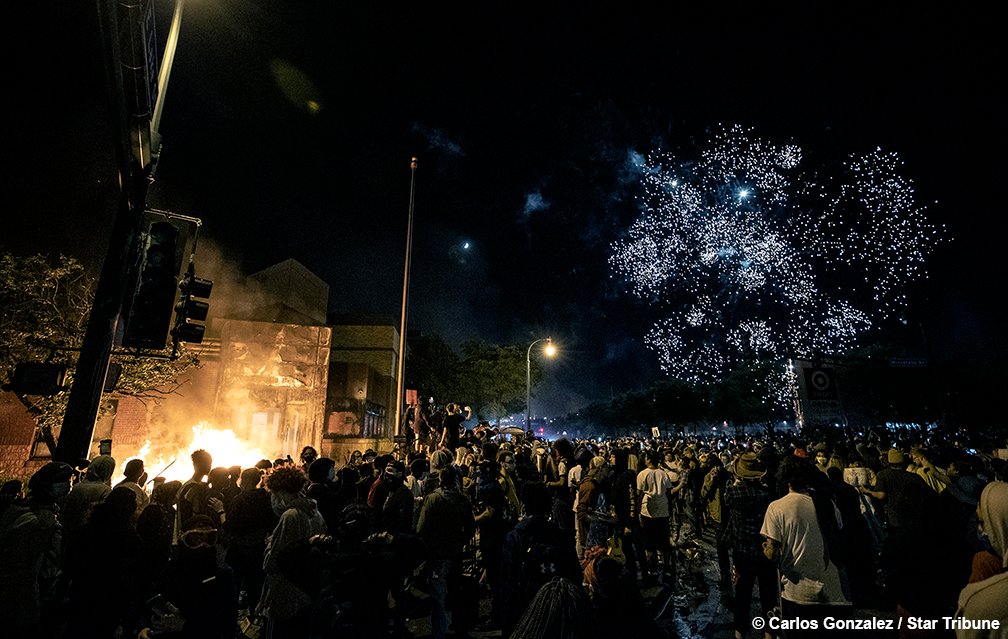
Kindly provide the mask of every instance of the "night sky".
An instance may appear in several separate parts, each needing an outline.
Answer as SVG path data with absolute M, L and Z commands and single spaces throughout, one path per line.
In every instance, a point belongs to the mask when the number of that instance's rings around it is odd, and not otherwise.
M 409 329 L 442 335 L 454 346 L 469 338 L 525 344 L 550 334 L 561 348 L 561 357 L 548 364 L 537 402 L 556 414 L 645 384 L 656 376 L 657 360 L 642 342 L 655 310 L 627 295 L 607 264 L 611 243 L 637 218 L 639 186 L 626 169 L 630 152 L 687 149 L 718 124 L 742 124 L 773 140 L 799 143 L 814 162 L 879 148 L 899 153 L 934 221 L 948 226 L 948 238 L 929 263 L 930 280 L 912 288 L 911 318 L 924 328 L 935 357 L 975 364 L 1003 359 L 1005 346 L 995 311 L 1000 304 L 1001 196 L 1005 131 L 1000 100 L 1003 48 L 997 20 L 977 5 L 949 8 L 886 3 L 797 3 L 785 9 L 712 3 L 547 3 L 513 2 L 409 3 L 188 0 L 161 126 L 164 147 L 149 205 L 203 219 L 205 239 L 247 274 L 293 257 L 329 283 L 332 313 L 399 316 L 412 157 L 417 156 Z M 67 7 L 25 8 L 6 27 L 33 37 L 4 37 L 8 92 L 7 173 L 0 250 L 71 254 L 98 268 L 113 215 L 115 170 L 94 2 Z M 172 2 L 158 2 L 158 39 L 167 35 Z

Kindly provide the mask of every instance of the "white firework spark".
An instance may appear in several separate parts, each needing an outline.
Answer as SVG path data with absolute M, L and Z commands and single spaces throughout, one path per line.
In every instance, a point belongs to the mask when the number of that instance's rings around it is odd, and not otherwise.
M 666 372 L 686 381 L 701 383 L 717 380 L 743 361 L 840 353 L 854 346 L 861 336 L 887 318 L 897 317 L 906 309 L 906 284 L 925 275 L 924 262 L 944 236 L 944 229 L 930 223 L 914 196 L 913 182 L 901 174 L 902 162 L 895 153 L 876 151 L 847 159 L 837 177 L 802 170 L 802 149 L 792 144 L 775 145 L 757 137 L 751 129 L 735 126 L 718 129 L 695 161 L 658 153 L 645 158 L 642 167 L 642 214 L 614 246 L 609 264 L 635 294 L 667 309 L 667 316 L 655 324 L 645 337 Z

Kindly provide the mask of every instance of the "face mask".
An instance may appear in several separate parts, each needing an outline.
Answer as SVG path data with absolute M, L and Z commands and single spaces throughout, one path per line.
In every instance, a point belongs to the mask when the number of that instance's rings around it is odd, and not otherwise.
M 283 515 L 289 507 L 286 499 L 277 493 L 271 493 L 270 498 L 271 506 L 273 511 L 278 517 Z
M 333 481 L 335 477 L 336 473 L 335 471 L 335 467 L 331 467 L 333 468 L 330 468 L 327 476 L 329 481 Z
M 71 487 L 69 482 L 57 482 L 52 485 L 53 494 L 56 500 L 59 500 L 68 495 L 70 491 Z

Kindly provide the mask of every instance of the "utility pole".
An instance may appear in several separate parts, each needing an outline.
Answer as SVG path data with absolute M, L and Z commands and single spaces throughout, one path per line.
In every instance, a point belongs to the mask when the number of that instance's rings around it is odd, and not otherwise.
M 74 375 L 62 426 L 53 459 L 73 464 L 88 458 L 105 379 L 123 304 L 137 250 L 137 240 L 145 208 L 153 162 L 151 147 L 150 117 L 157 88 L 152 79 L 156 74 L 156 62 L 151 58 L 153 37 L 153 11 L 149 0 L 98 0 L 98 13 L 110 109 L 112 115 L 120 193 L 114 222 Z
M 404 367 L 406 351 L 407 314 L 408 306 L 408 296 L 413 234 L 415 179 L 417 164 L 417 158 L 413 157 L 410 164 L 411 174 L 405 259 L 403 282 L 402 301 L 397 369 L 397 394 L 396 398 L 394 436 L 403 436 L 403 407 L 405 386 L 404 373 Z

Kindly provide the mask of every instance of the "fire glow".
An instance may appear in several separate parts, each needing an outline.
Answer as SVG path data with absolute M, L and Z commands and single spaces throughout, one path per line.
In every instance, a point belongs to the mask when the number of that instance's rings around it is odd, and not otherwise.
M 122 478 L 122 470 L 130 459 L 142 459 L 150 480 L 157 476 L 162 476 L 168 481 L 177 480 L 184 481 L 192 477 L 194 473 L 190 455 L 196 450 L 203 449 L 211 454 L 214 467 L 224 467 L 239 466 L 243 468 L 253 467 L 261 459 L 272 459 L 266 453 L 239 438 L 233 430 L 216 428 L 208 422 L 203 421 L 191 427 L 193 436 L 187 447 L 172 451 L 148 439 L 138 452 L 120 463 L 119 475 L 113 483 Z

